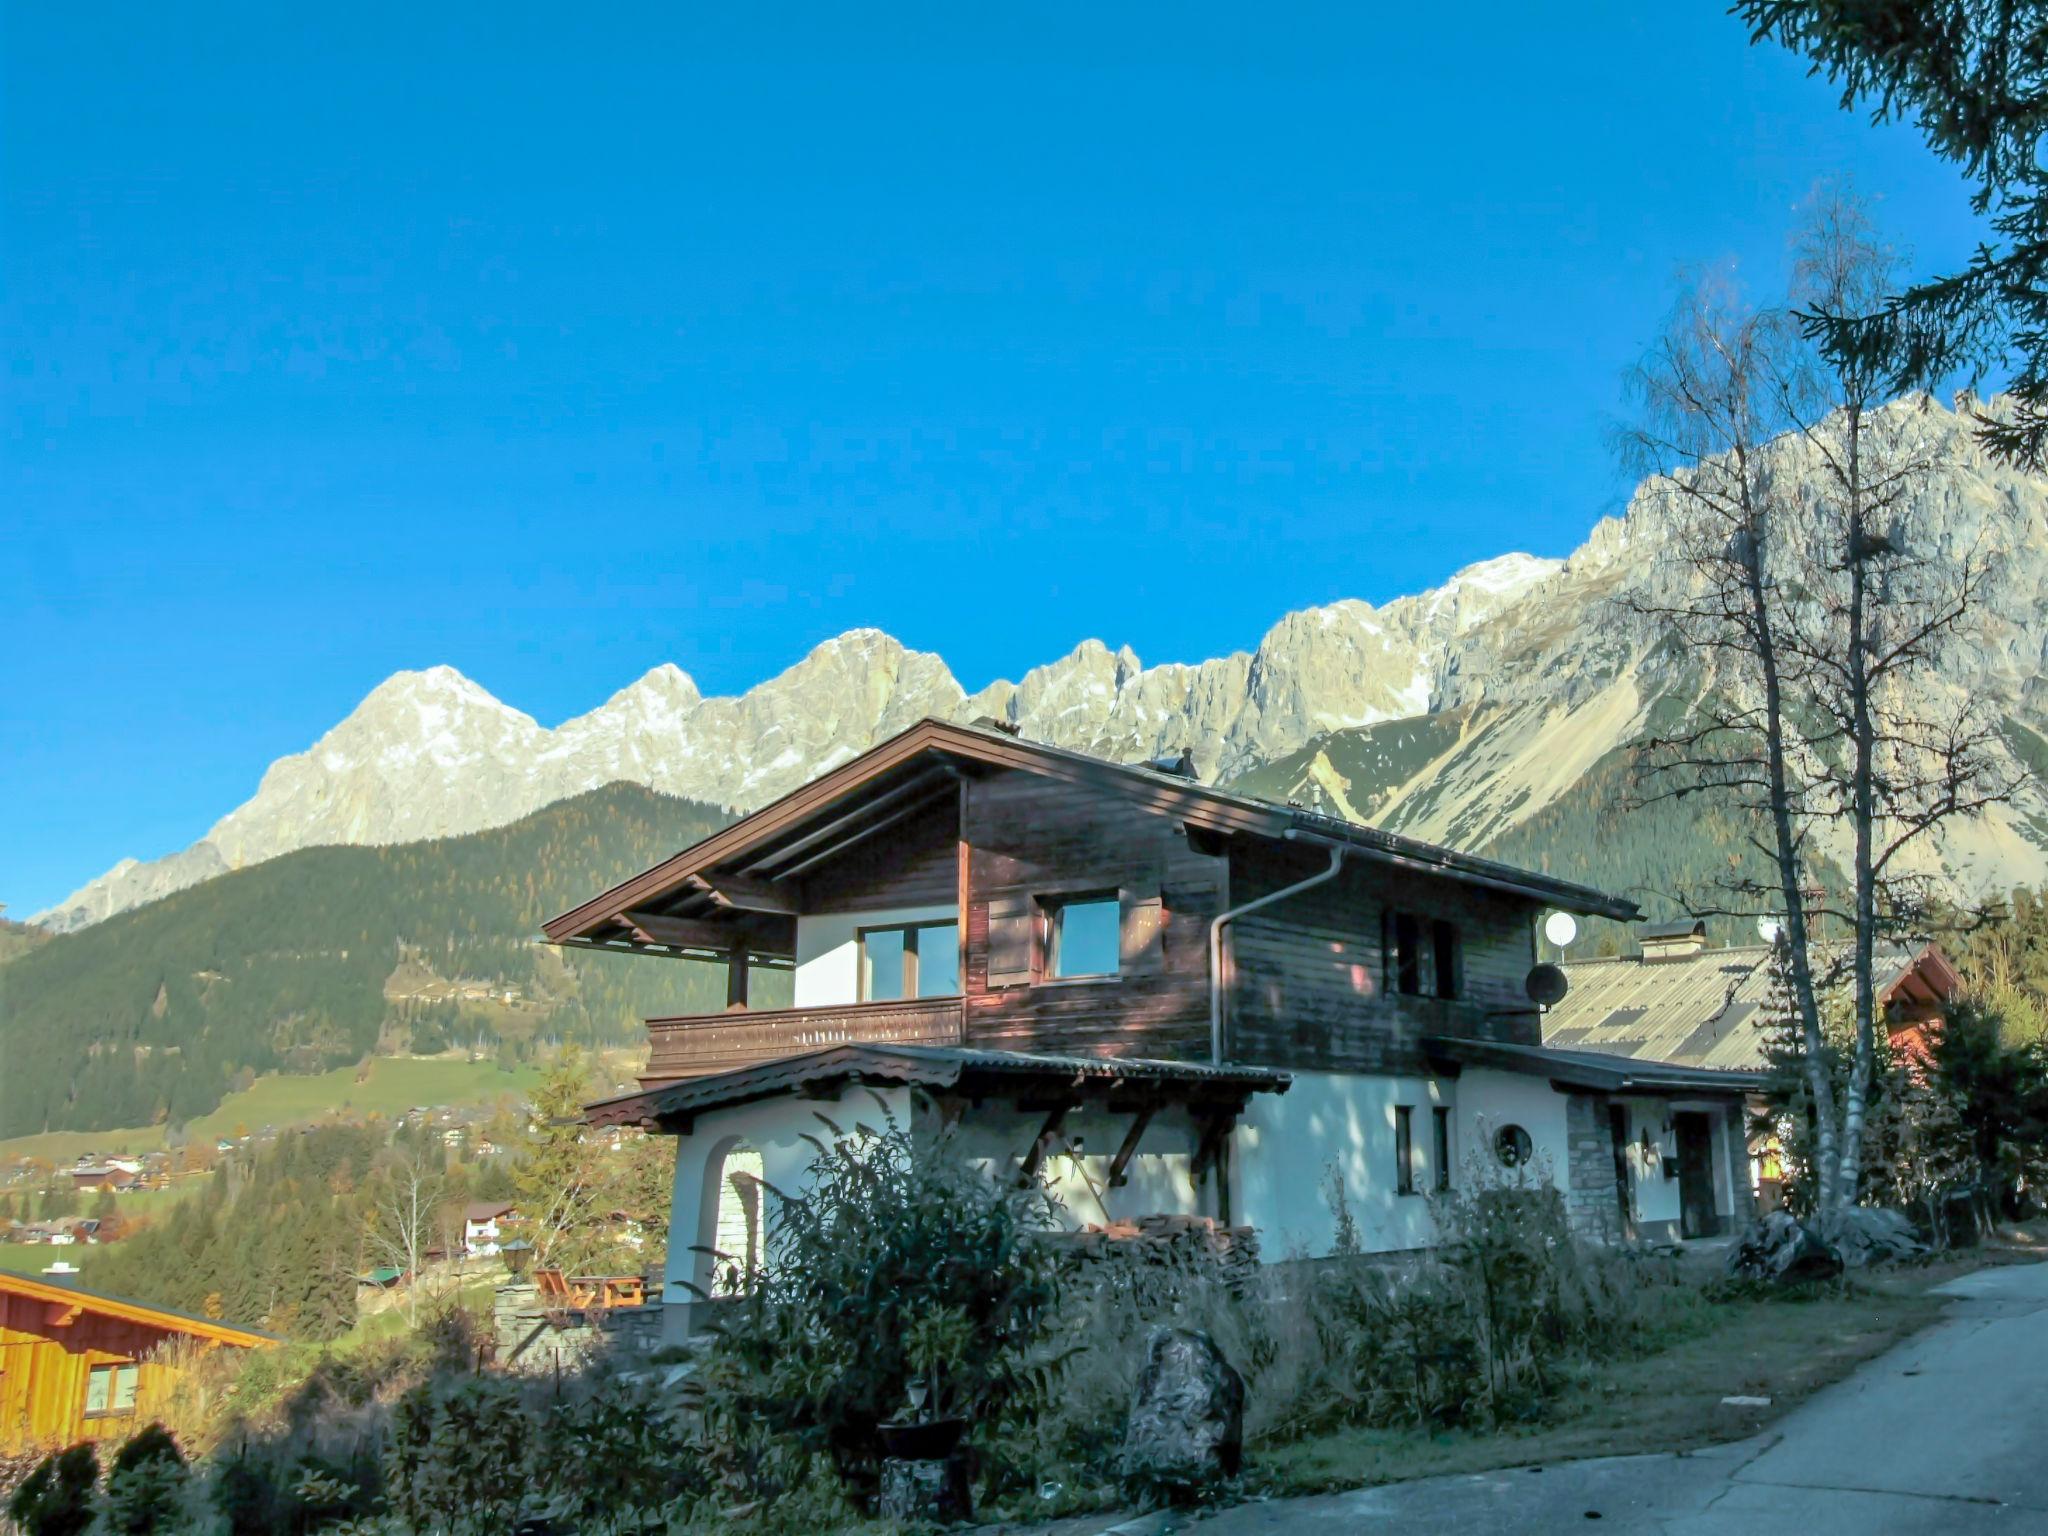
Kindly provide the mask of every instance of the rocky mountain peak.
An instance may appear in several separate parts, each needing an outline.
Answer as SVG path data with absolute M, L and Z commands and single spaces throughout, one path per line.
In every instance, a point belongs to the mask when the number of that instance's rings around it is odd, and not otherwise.
M 713 804 L 755 807 L 927 716 L 1011 720 L 1029 737 L 1129 762 L 1187 749 L 1207 779 L 1232 778 L 1303 755 L 1315 774 L 1277 786 L 1424 836 L 1475 848 L 1554 801 L 1639 730 L 1651 701 L 1696 686 L 1688 659 L 1617 608 L 1614 597 L 1648 583 L 1683 579 L 1666 559 L 1670 509 L 1651 481 L 1565 561 L 1517 552 L 1470 564 L 1433 589 L 1385 603 L 1342 600 L 1282 616 L 1250 652 L 1146 668 L 1133 650 L 1090 638 L 1059 659 L 967 695 L 939 656 L 912 650 L 881 630 L 861 627 L 820 642 L 784 671 L 735 697 L 705 697 L 678 667 L 659 665 L 591 711 L 550 731 L 449 666 L 394 674 L 308 750 L 273 763 L 254 796 L 190 849 L 151 863 L 124 862 L 36 921 L 74 927 L 227 869 L 316 842 L 379 843 L 481 830 L 610 781 L 625 780 Z M 1919 526 L 1941 545 L 1996 550 L 2000 563 L 1984 595 L 1989 631 L 1968 676 L 1946 683 L 2036 722 L 2048 707 L 2048 631 L 2038 623 L 2038 593 L 2048 580 L 2048 484 L 1985 460 L 1953 412 L 1914 402 L 1914 427 L 1954 445 L 1954 469 L 1927 491 Z M 2031 821 L 2048 828 L 2047 804 L 1988 827 L 1978 845 L 1945 858 L 2034 880 L 2048 874 Z M 1398 747 L 1372 747 L 1383 783 L 1348 786 L 1327 743 L 1404 721 Z M 1777 444 L 1787 474 L 1809 473 L 1800 442 Z

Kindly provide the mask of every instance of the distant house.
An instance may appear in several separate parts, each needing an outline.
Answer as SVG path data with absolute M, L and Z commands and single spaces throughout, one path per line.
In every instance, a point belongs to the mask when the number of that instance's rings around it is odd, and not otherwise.
M 1568 963 L 1564 968 L 1570 985 L 1565 999 L 1544 1014 L 1543 1035 L 1545 1045 L 1700 1067 L 1756 1071 L 1764 1066 L 1774 1004 L 1770 945 L 1708 948 L 1704 923 L 1689 921 L 1640 927 L 1638 955 Z M 1923 1055 L 1930 1032 L 1938 1029 L 1962 984 L 1956 970 L 1937 944 L 1887 945 L 1877 952 L 1877 1000 L 1884 1013 L 1893 1050 L 1903 1056 Z
M 500 1221 L 513 1214 L 513 1205 L 508 1202 L 472 1202 L 465 1207 L 463 1242 L 465 1253 L 472 1257 L 493 1256 L 500 1251 L 501 1242 Z
M 1708 948 L 1704 922 L 1682 921 L 1639 928 L 1637 955 L 1568 964 L 1568 995 L 1543 1018 L 1546 1046 L 1609 1055 L 1635 1062 L 1752 1072 L 1764 1068 L 1777 1012 L 1771 945 Z M 1882 947 L 1876 957 L 1876 993 L 1895 1056 L 1910 1063 L 1924 1059 L 1931 1034 L 1939 1030 L 1962 981 L 1937 944 Z M 1779 1202 L 1783 1168 L 1775 1137 L 1751 1138 L 1751 1180 L 1764 1207 Z M 1655 1145 L 1636 1138 L 1627 1152 L 1638 1205 L 1658 1206 Z
M 109 1164 L 79 1164 L 69 1171 L 74 1188 L 81 1192 L 91 1192 L 110 1187 L 118 1176 L 118 1171 Z
M 278 1342 L 268 1334 L 160 1307 L 84 1291 L 65 1281 L 0 1272 L 0 1455 L 88 1440 L 126 1438 L 155 1417 L 175 1380 L 176 1368 L 163 1357 L 163 1346 L 179 1339 L 234 1348 L 268 1347 Z

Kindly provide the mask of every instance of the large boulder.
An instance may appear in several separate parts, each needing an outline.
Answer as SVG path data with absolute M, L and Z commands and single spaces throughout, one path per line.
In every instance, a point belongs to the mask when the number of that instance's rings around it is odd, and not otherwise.
M 1244 1382 L 1207 1334 L 1158 1326 L 1148 1338 L 1147 1355 L 1134 1395 L 1119 1469 L 1128 1485 L 1175 1499 L 1192 1497 L 1237 1474 L 1242 1462 Z
M 1827 1214 L 1817 1223 L 1820 1236 L 1836 1251 L 1845 1267 L 1852 1269 L 1896 1261 L 1925 1254 L 1928 1250 L 1909 1220 L 1898 1211 L 1860 1206 Z
M 1738 1278 L 1786 1283 L 1835 1277 L 1843 1271 L 1843 1257 L 1821 1236 L 1782 1208 L 1768 1213 L 1746 1230 L 1729 1253 L 1728 1272 Z

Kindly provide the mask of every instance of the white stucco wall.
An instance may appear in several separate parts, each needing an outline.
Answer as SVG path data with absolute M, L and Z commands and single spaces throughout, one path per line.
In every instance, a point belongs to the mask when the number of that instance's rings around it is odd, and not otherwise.
M 1302 1072 L 1285 1094 L 1253 1094 L 1235 1136 L 1233 1220 L 1256 1227 L 1265 1259 L 1328 1256 L 1335 1236 L 1335 1214 L 1326 1188 L 1332 1168 L 1339 1174 L 1363 1250 L 1373 1252 L 1421 1247 L 1433 1239 L 1426 1195 L 1434 1185 L 1432 1108 L 1451 1104 L 1451 1085 L 1428 1079 Z M 1414 1107 L 1415 1196 L 1398 1194 L 1394 1107 L 1403 1103 Z M 1453 1111 L 1453 1164 L 1465 1144 L 1459 1114 Z
M 720 1173 L 728 1149 L 744 1144 L 760 1155 L 760 1177 L 777 1188 L 793 1191 L 803 1188 L 818 1149 L 803 1136 L 828 1137 L 817 1116 L 822 1113 L 847 1132 L 864 1123 L 881 1131 L 890 1119 L 907 1128 L 912 1123 L 908 1089 L 853 1087 L 832 1100 L 815 1100 L 785 1096 L 699 1115 L 690 1134 L 678 1137 L 664 1293 L 670 1319 L 680 1319 L 696 1296 L 689 1286 L 708 1290 L 714 1261 L 703 1249 L 714 1246 Z M 673 1323 L 665 1332 L 676 1338 L 684 1329 Z
M 1128 1114 L 1078 1113 L 1068 1115 L 1061 1132 L 1078 1156 L 1057 1149 L 1044 1165 L 1048 1187 L 1062 1204 L 1064 1225 L 1072 1229 L 1159 1214 L 1213 1214 L 1213 1200 L 1206 1189 L 1199 1195 L 1188 1178 L 1198 1134 L 1192 1118 L 1183 1110 L 1164 1110 L 1151 1120 L 1127 1169 L 1127 1183 L 1118 1189 L 1108 1188 L 1109 1167 L 1133 1120 Z M 1014 1169 L 1044 1124 L 1042 1112 L 1018 1112 L 998 1103 L 986 1103 L 956 1125 L 950 1143 L 954 1155 L 970 1159 L 986 1170 Z
M 957 906 L 947 905 L 865 911 L 857 913 L 799 916 L 797 923 L 793 1007 L 839 1006 L 859 1001 L 859 948 L 856 935 L 861 928 L 958 919 Z
M 1495 1136 L 1504 1125 L 1518 1124 L 1529 1134 L 1533 1147 L 1533 1163 L 1561 1188 L 1566 1187 L 1569 1174 L 1567 1127 L 1567 1096 L 1552 1088 L 1547 1078 L 1468 1067 L 1456 1081 L 1457 1113 L 1454 1120 L 1462 1138 L 1454 1179 L 1464 1180 L 1468 1158 L 1478 1156 L 1493 1165 Z

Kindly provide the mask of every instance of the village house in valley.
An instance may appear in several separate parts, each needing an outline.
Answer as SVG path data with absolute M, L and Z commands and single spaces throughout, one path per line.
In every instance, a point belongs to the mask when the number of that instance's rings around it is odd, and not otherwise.
M 1686 1190 L 1686 1207 L 1663 1224 L 1673 1233 L 1722 1231 L 1750 1206 L 1742 1101 L 1756 1076 L 1544 1048 L 1532 985 L 1539 919 L 1551 909 L 1633 920 L 1634 904 L 1567 882 L 1198 783 L 1187 761 L 1124 765 L 1020 739 L 991 722 L 969 727 L 927 720 L 545 925 L 556 944 L 723 961 L 729 974 L 726 1012 L 655 1020 L 641 1091 L 589 1107 L 593 1125 L 633 1124 L 679 1136 L 666 1298 L 680 1328 L 693 1290 L 714 1284 L 711 1250 L 760 1257 L 759 1180 L 800 1183 L 821 1112 L 842 1126 L 888 1114 L 919 1138 L 947 1137 L 948 1154 L 1047 1177 L 1076 1228 L 1173 1215 L 1253 1228 L 1266 1259 L 1327 1255 L 1338 1240 L 1333 1181 L 1370 1251 L 1413 1249 L 1432 1240 L 1427 1194 L 1465 1177 L 1470 1159 L 1549 1172 L 1582 1230 L 1607 1234 L 1635 1218 L 1629 1180 L 1649 1176 Z M 766 968 L 790 971 L 791 1007 L 755 1008 L 754 979 Z M 1644 1135 L 1655 1138 L 1656 1169 L 1629 1160 Z
M 68 1283 L 0 1271 L 0 1455 L 66 1445 L 82 1440 L 127 1439 L 156 1415 L 175 1382 L 177 1367 L 165 1347 L 186 1339 L 201 1347 L 266 1348 L 277 1342 L 267 1333 L 82 1290 Z

